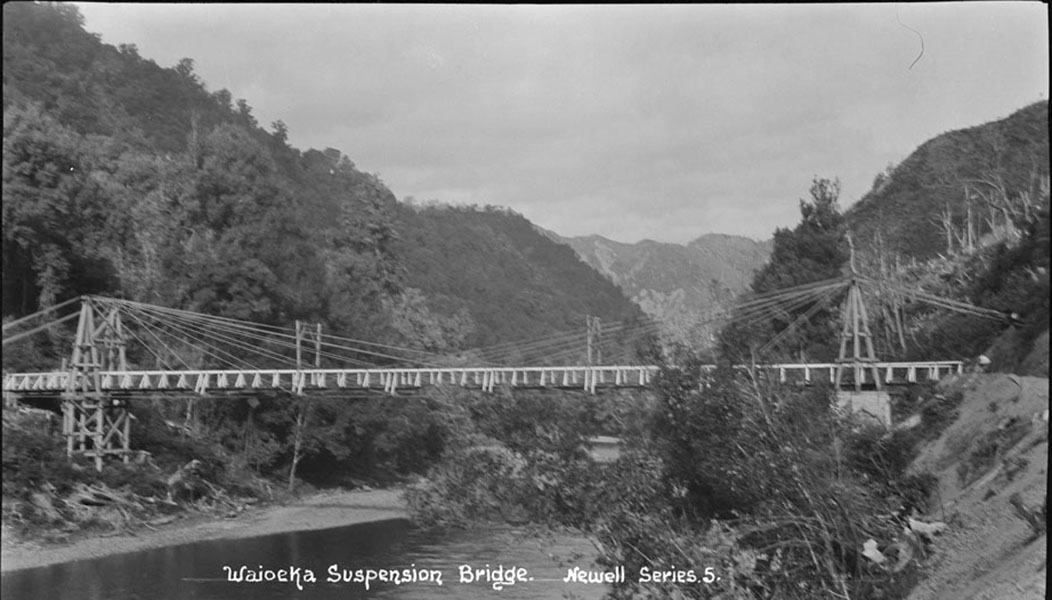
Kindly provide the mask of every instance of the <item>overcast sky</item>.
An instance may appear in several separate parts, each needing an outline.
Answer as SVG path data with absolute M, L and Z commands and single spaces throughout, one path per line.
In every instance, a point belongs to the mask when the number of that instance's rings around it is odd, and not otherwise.
M 78 3 L 89 29 L 109 44 L 134 43 L 142 55 L 167 68 L 188 56 L 210 92 L 224 88 L 248 102 L 262 126 L 284 120 L 294 147 L 339 148 L 363 170 L 378 174 L 399 198 L 510 207 L 539 225 L 567 236 L 598 234 L 626 243 L 645 239 L 682 243 L 712 231 L 768 239 L 776 227 L 791 227 L 799 220 L 798 199 L 806 197 L 813 176 L 841 178 L 845 208 L 867 192 L 876 174 L 936 134 L 1001 118 L 1049 94 L 1048 7 L 1037 2 L 850 5 L 742 5 L 587 6 L 102 4 Z

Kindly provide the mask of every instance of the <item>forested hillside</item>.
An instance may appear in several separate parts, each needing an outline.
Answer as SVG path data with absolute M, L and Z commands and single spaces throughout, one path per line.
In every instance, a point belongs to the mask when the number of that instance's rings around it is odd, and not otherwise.
M 287 325 L 297 319 L 324 322 L 326 330 L 363 339 L 444 352 L 584 327 L 586 314 L 614 322 L 640 313 L 622 294 L 565 249 L 534 233 L 523 217 L 493 209 L 417 209 L 401 204 L 379 178 L 361 170 L 337 148 L 299 150 L 289 145 L 287 128 L 280 120 L 265 128 L 255 120 L 247 99 L 233 99 L 227 90 L 209 91 L 195 74 L 192 58 L 166 69 L 138 55 L 135 44 L 107 45 L 85 30 L 77 9 L 68 4 L 9 3 L 4 5 L 3 313 L 6 318 L 26 314 L 81 294 L 103 294 L 268 324 Z
M 863 274 L 897 285 L 1017 317 L 1000 321 L 980 318 L 957 311 L 937 310 L 912 303 L 897 294 L 887 293 L 869 298 L 879 354 L 907 358 L 938 356 L 968 359 L 985 352 L 996 369 L 1030 375 L 1048 376 L 1049 275 L 1049 158 L 1048 101 L 1041 101 L 1023 108 L 1002 120 L 943 134 L 924 143 L 899 165 L 893 165 L 877 176 L 871 191 L 845 213 L 845 221 L 859 249 L 859 264 Z
M 845 218 L 856 238 L 864 245 L 880 245 L 893 249 L 904 257 L 926 259 L 968 244 L 969 229 L 976 244 L 985 234 L 996 233 L 1009 221 L 1027 219 L 1021 197 L 1026 193 L 1033 204 L 1037 203 L 1041 178 L 1049 176 L 1048 101 L 1041 101 L 1028 106 L 999 121 L 945 133 L 925 142 L 898 165 L 890 165 L 876 176 L 872 190 L 846 211 Z
M 5 372 L 56 369 L 69 355 L 76 321 L 46 329 L 13 320 L 91 293 L 287 329 L 297 320 L 320 323 L 327 334 L 385 346 L 385 353 L 369 353 L 367 362 L 327 356 L 328 366 L 395 363 L 411 349 L 430 351 L 429 364 L 472 362 L 491 357 L 476 348 L 501 343 L 500 357 L 574 364 L 585 350 L 561 338 L 560 353 L 524 355 L 515 342 L 571 329 L 584 338 L 587 316 L 637 322 L 643 315 L 615 286 L 514 212 L 490 208 L 421 207 L 399 201 L 381 179 L 360 169 L 340 149 L 295 149 L 282 122 L 260 126 L 246 100 L 206 88 L 189 57 L 168 69 L 140 56 L 133 43 L 112 47 L 86 31 L 79 10 L 68 4 L 6 3 L 3 8 L 3 299 Z M 42 415 L 4 406 L 4 524 L 31 534 L 39 528 L 91 528 L 99 513 L 77 509 L 72 496 L 89 488 L 109 497 L 139 498 L 149 506 L 116 518 L 114 527 L 156 517 L 167 484 L 173 473 L 197 482 L 174 500 L 183 505 L 237 506 L 243 497 L 274 499 L 272 481 L 351 485 L 422 472 L 450 447 L 470 442 L 459 409 L 425 394 L 311 397 L 263 392 L 241 397 L 155 394 L 128 402 L 135 421 L 132 448 L 143 460 L 100 472 L 74 465 L 66 455 L 66 442 Z M 155 334 L 159 353 L 185 353 L 176 363 L 191 368 L 222 367 L 250 356 L 251 347 L 203 350 L 193 334 L 174 350 Z M 604 338 L 607 359 L 630 362 L 642 339 L 623 334 Z M 128 353 L 129 366 L 150 368 L 165 361 L 138 342 Z M 37 405 L 56 412 L 60 401 L 42 398 Z
M 393 247 L 406 266 L 408 285 L 426 292 L 431 310 L 446 324 L 453 318 L 458 329 L 455 337 L 465 339 L 469 347 L 488 346 L 503 341 L 533 337 L 584 327 L 584 315 L 595 315 L 614 321 L 638 318 L 643 315 L 614 284 L 579 260 L 572 250 L 545 237 L 525 218 L 508 210 L 488 207 L 482 209 L 433 205 L 424 207 L 401 203 L 395 213 L 399 237 Z

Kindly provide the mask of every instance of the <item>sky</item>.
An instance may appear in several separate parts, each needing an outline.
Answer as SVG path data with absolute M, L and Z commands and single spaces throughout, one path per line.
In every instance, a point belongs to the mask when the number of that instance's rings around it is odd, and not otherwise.
M 566 5 L 132 4 L 75 3 L 85 17 L 85 27 L 109 44 L 134 43 L 142 56 L 168 68 L 187 56 L 209 91 L 225 89 L 248 102 L 262 127 L 281 119 L 297 149 L 337 147 L 362 170 L 377 174 L 399 199 L 508 207 L 543 227 L 565 236 L 599 235 L 629 244 L 644 239 L 682 244 L 709 232 L 768 239 L 778 227 L 794 227 L 814 176 L 841 179 L 841 208 L 847 208 L 869 190 L 876 174 L 937 134 L 1000 119 L 1049 95 L 1048 7 L 1038 2 L 816 5 Z

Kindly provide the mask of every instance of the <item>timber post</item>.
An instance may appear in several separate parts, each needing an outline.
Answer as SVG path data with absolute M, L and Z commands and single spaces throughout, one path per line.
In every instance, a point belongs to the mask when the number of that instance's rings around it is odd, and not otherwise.
M 96 469 L 100 471 L 107 456 L 115 456 L 127 463 L 130 453 L 130 417 L 125 402 L 112 396 L 102 385 L 102 372 L 107 371 L 127 371 L 126 338 L 118 306 L 105 308 L 86 295 L 83 299 L 71 359 L 68 364 L 66 388 L 62 395 L 63 427 L 68 457 L 78 455 L 94 458 Z
M 587 333 L 586 342 L 586 347 L 587 365 L 592 366 L 602 364 L 601 337 L 601 322 L 600 318 L 586 315 L 586 329 Z
M 288 491 L 293 492 L 295 484 L 295 476 L 298 464 L 302 458 L 303 434 L 309 415 L 310 406 L 303 398 L 304 377 L 302 343 L 308 338 L 313 338 L 314 343 L 315 357 L 314 365 L 316 369 L 320 369 L 321 363 L 322 329 L 321 323 L 317 323 L 314 332 L 310 331 L 307 324 L 297 320 L 295 324 L 295 340 L 297 375 L 298 383 L 293 386 L 294 392 L 301 397 L 296 412 L 295 430 L 293 446 L 293 457 L 288 480 Z M 318 384 L 315 380 L 311 384 Z

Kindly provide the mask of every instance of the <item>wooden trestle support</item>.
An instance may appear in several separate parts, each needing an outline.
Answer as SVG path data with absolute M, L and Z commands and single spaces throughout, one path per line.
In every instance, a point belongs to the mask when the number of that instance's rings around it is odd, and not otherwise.
M 130 454 L 130 417 L 125 402 L 113 396 L 103 389 L 100 372 L 105 371 L 127 371 L 125 334 L 118 309 L 114 307 L 104 311 L 86 296 L 82 303 L 71 360 L 68 366 L 69 376 L 66 390 L 62 393 L 63 433 L 66 439 L 67 454 L 71 457 L 82 456 L 93 458 L 97 470 L 101 470 L 105 460 L 110 456 L 127 462 Z
M 879 391 L 882 383 L 879 373 L 866 311 L 857 282 L 852 279 L 842 313 L 843 324 L 835 378 L 836 389 L 840 389 L 844 370 L 847 366 L 852 368 L 855 391 L 860 391 L 866 377 L 866 371 L 870 371 L 870 379 Z M 851 350 L 849 355 L 849 345 Z

